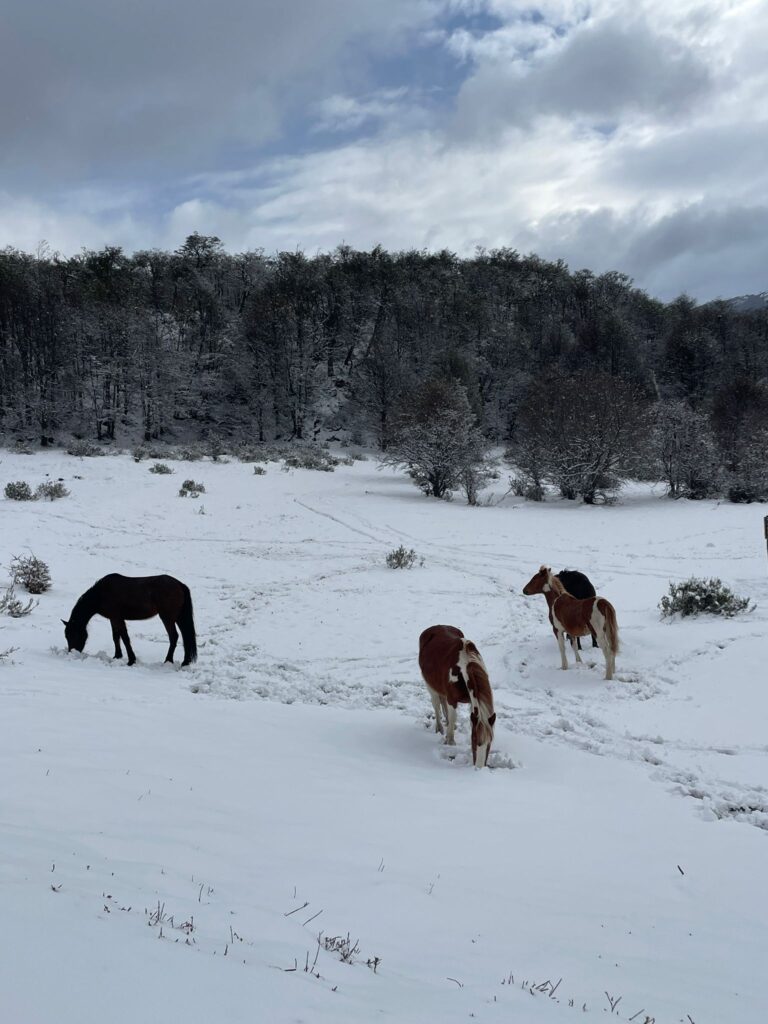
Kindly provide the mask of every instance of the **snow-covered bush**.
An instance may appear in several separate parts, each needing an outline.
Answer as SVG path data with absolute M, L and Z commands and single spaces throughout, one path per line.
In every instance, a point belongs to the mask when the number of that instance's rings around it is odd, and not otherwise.
M 24 481 L 16 481 L 6 484 L 4 492 L 7 499 L 19 501 L 27 501 L 34 500 L 34 495 L 29 484 Z
M 401 545 L 387 554 L 386 559 L 386 563 L 388 567 L 393 569 L 410 568 L 416 564 L 418 557 L 414 549 L 406 549 Z
M 15 596 L 14 586 L 13 582 L 0 598 L 0 612 L 14 618 L 20 618 L 29 614 L 38 603 L 34 598 L 30 598 L 26 604 Z
M 188 445 L 179 447 L 174 456 L 168 456 L 170 457 L 174 457 L 182 461 L 198 461 L 202 458 L 204 453 L 197 447 Z
M 160 475 L 166 475 L 173 474 L 174 470 L 165 463 L 156 462 L 149 468 L 149 472 Z
M 512 476 L 509 481 L 510 489 L 514 495 L 533 501 L 544 501 L 545 488 L 540 476 L 535 473 L 520 472 Z
M 10 572 L 14 584 L 19 584 L 32 594 L 40 594 L 50 589 L 52 582 L 49 566 L 32 554 L 28 556 L 13 556 L 10 566 Z
M 304 469 L 328 472 L 333 472 L 336 466 L 340 465 L 342 460 L 333 456 L 327 449 L 315 446 L 297 449 L 284 457 L 283 469 Z
M 205 485 L 197 482 L 192 479 L 186 479 L 183 483 L 179 491 L 179 497 L 185 497 L 190 496 L 196 499 L 201 493 L 205 493 Z
M 707 579 L 692 577 L 680 583 L 670 583 L 669 594 L 662 597 L 659 605 L 663 617 L 678 614 L 682 617 L 693 616 L 704 613 L 730 617 L 749 609 L 749 599 L 737 596 L 718 578 Z
M 104 448 L 92 441 L 84 439 L 73 440 L 67 447 L 66 450 L 68 454 L 79 457 L 96 457 L 105 455 Z
M 69 496 L 70 492 L 61 481 L 45 481 L 36 487 L 35 496 L 36 499 L 47 499 L 52 501 L 58 499 Z
M 254 465 L 253 470 L 254 475 L 260 476 L 266 474 L 266 470 L 262 466 L 258 465 Z
M 381 459 L 383 465 L 406 466 L 410 477 L 425 494 L 439 498 L 447 498 L 469 478 L 470 488 L 464 492 L 476 494 L 478 478 L 487 462 L 487 443 L 478 428 L 475 414 L 470 405 L 466 389 L 458 382 L 434 379 L 406 399 L 389 447 Z

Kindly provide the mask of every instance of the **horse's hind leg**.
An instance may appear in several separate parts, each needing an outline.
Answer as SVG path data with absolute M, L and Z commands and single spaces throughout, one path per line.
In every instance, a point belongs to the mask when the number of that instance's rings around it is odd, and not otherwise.
M 568 665 L 565 650 L 564 632 L 558 629 L 557 634 L 557 639 L 561 657 L 561 667 L 564 671 L 568 669 Z
M 114 659 L 122 659 L 122 652 L 120 644 L 120 620 L 111 619 L 111 623 L 113 640 L 115 647 Z
M 125 620 L 120 620 L 119 626 L 120 636 L 124 644 L 128 655 L 128 660 L 127 665 L 132 666 L 137 661 L 128 635 Z
M 174 619 L 162 616 L 160 616 L 168 634 L 169 642 L 169 649 L 165 659 L 165 663 L 173 663 L 174 653 L 177 646 L 179 636 Z
M 457 716 L 457 710 L 456 706 L 448 704 L 447 732 L 445 741 L 446 745 L 455 745 L 455 731 Z
M 576 662 L 582 663 L 582 660 L 580 656 L 580 651 L 581 649 L 579 639 L 580 638 L 571 636 L 570 639 L 571 644 L 575 657 Z
M 435 732 L 442 734 L 443 730 L 440 713 L 441 709 L 441 704 L 444 704 L 437 692 L 430 687 L 428 687 L 435 716 Z M 447 723 L 448 716 L 446 712 L 445 717 Z
M 590 621 L 590 625 L 597 640 L 597 645 L 602 651 L 605 661 L 606 669 L 605 680 L 612 680 L 615 667 L 615 658 L 613 653 L 610 648 L 610 643 L 605 628 L 605 618 L 596 607 Z

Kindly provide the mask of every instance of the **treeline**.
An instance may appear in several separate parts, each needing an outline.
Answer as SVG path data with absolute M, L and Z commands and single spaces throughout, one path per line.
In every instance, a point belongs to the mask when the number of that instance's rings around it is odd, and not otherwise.
M 402 413 L 429 381 L 450 381 L 463 388 L 481 432 L 489 441 L 516 446 L 533 437 L 537 412 L 566 401 L 575 424 L 599 395 L 590 397 L 589 380 L 600 380 L 600 395 L 614 382 L 654 416 L 642 422 L 647 433 L 665 418 L 701 441 L 712 464 L 709 483 L 674 481 L 674 493 L 731 487 L 748 462 L 753 477 L 768 434 L 768 311 L 737 312 L 725 301 L 699 306 L 684 297 L 667 304 L 654 300 L 617 272 L 597 276 L 509 250 L 482 251 L 465 260 L 450 253 L 356 251 L 346 247 L 312 257 L 299 252 L 226 254 L 218 238 L 194 234 L 176 252 L 142 251 L 130 256 L 112 247 L 66 259 L 44 253 L 33 256 L 9 248 L 0 252 L 0 431 L 7 445 L 18 439 L 46 444 L 72 435 L 128 445 L 140 440 L 308 440 L 334 433 L 389 448 Z M 743 490 L 746 497 L 762 496 L 760 482 Z M 657 437 L 657 462 L 666 456 Z

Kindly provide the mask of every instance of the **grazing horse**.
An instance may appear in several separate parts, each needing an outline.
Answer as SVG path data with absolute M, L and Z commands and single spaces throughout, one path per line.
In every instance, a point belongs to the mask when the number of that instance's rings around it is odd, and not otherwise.
M 94 614 L 110 619 L 115 647 L 114 659 L 122 658 L 120 640 L 124 642 L 128 656 L 128 666 L 133 665 L 136 660 L 127 632 L 126 619 L 135 620 L 146 619 L 159 615 L 167 631 L 170 644 L 165 661 L 172 663 L 178 640 L 177 624 L 181 632 L 184 649 L 184 667 L 197 659 L 197 652 L 192 603 L 189 587 L 171 576 L 128 577 L 114 573 L 101 578 L 77 600 L 68 621 L 63 620 L 68 649 L 82 652 L 88 637 L 86 626 Z
M 419 665 L 433 704 L 436 720 L 435 731 L 442 734 L 441 709 L 446 723 L 446 744 L 453 746 L 458 703 L 470 703 L 471 737 L 473 764 L 480 768 L 486 766 L 492 743 L 496 716 L 494 709 L 492 692 L 486 668 L 477 648 L 457 627 L 436 625 L 425 630 L 419 638 Z
M 563 584 L 567 593 L 576 598 L 583 599 L 597 596 L 595 588 L 589 579 L 585 574 L 575 570 L 563 570 L 555 575 Z M 592 633 L 592 646 L 596 648 L 598 645 L 595 635 Z M 577 648 L 581 650 L 581 641 L 577 636 L 576 640 Z
M 574 638 L 592 633 L 603 652 L 606 664 L 606 680 L 612 679 L 615 669 L 615 656 L 619 649 L 618 627 L 614 607 L 605 598 L 597 597 L 578 599 L 567 593 L 563 584 L 548 567 L 542 566 L 522 590 L 524 595 L 543 593 L 547 601 L 550 620 L 559 645 L 562 669 L 568 668 L 565 650 L 565 635 L 569 634 L 577 663 L 582 661 Z

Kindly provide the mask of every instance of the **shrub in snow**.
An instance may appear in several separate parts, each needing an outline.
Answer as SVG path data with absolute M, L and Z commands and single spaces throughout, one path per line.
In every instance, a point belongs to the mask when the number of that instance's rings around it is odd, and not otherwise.
M 203 456 L 203 452 L 198 448 L 190 445 L 180 447 L 175 454 L 176 458 L 182 461 L 199 461 Z
M 255 465 L 253 468 L 254 475 L 265 475 L 266 471 L 263 467 L 259 465 Z
M 9 657 L 19 649 L 15 647 L 11 647 L 4 650 L 0 651 L 0 662 Z
M 149 468 L 149 472 L 154 474 L 165 475 L 173 474 L 174 470 L 165 463 L 156 462 Z
M 66 450 L 68 454 L 80 457 L 96 457 L 105 455 L 104 448 L 92 441 L 82 439 L 72 441 L 69 445 Z
M 544 501 L 545 489 L 541 477 L 534 473 L 518 473 L 511 477 L 509 481 L 510 489 L 514 495 L 533 501 Z
M 192 479 L 186 479 L 183 483 L 179 491 L 179 496 L 183 497 L 190 496 L 196 498 L 202 493 L 205 493 L 205 485 L 197 482 Z
M 68 496 L 70 493 L 62 481 L 45 481 L 36 487 L 35 498 L 43 499 L 44 498 L 52 501 L 61 498 Z
M 730 617 L 749 609 L 749 599 L 736 596 L 718 577 L 708 579 L 692 577 L 678 584 L 670 583 L 669 594 L 662 597 L 659 605 L 663 617 L 678 614 L 684 617 L 705 613 Z
M 17 481 L 6 484 L 4 493 L 7 499 L 19 501 L 27 501 L 34 500 L 34 496 L 29 484 L 24 481 Z
M 30 613 L 38 603 L 31 597 L 26 604 L 15 596 L 14 587 L 13 582 L 6 590 L 2 597 L 0 597 L 0 613 L 8 615 L 14 618 L 20 618 Z
M 11 562 L 10 569 L 11 576 L 14 584 L 20 584 L 31 594 L 40 594 L 50 589 L 52 583 L 49 566 L 40 559 L 33 555 L 27 556 L 14 556 Z
M 386 559 L 386 563 L 388 567 L 393 569 L 410 568 L 416 564 L 418 557 L 414 549 L 407 549 L 402 545 L 387 554 Z
M 299 448 L 284 457 L 283 469 L 303 469 L 331 472 L 343 461 L 333 456 L 327 449 L 314 446 L 313 447 Z

